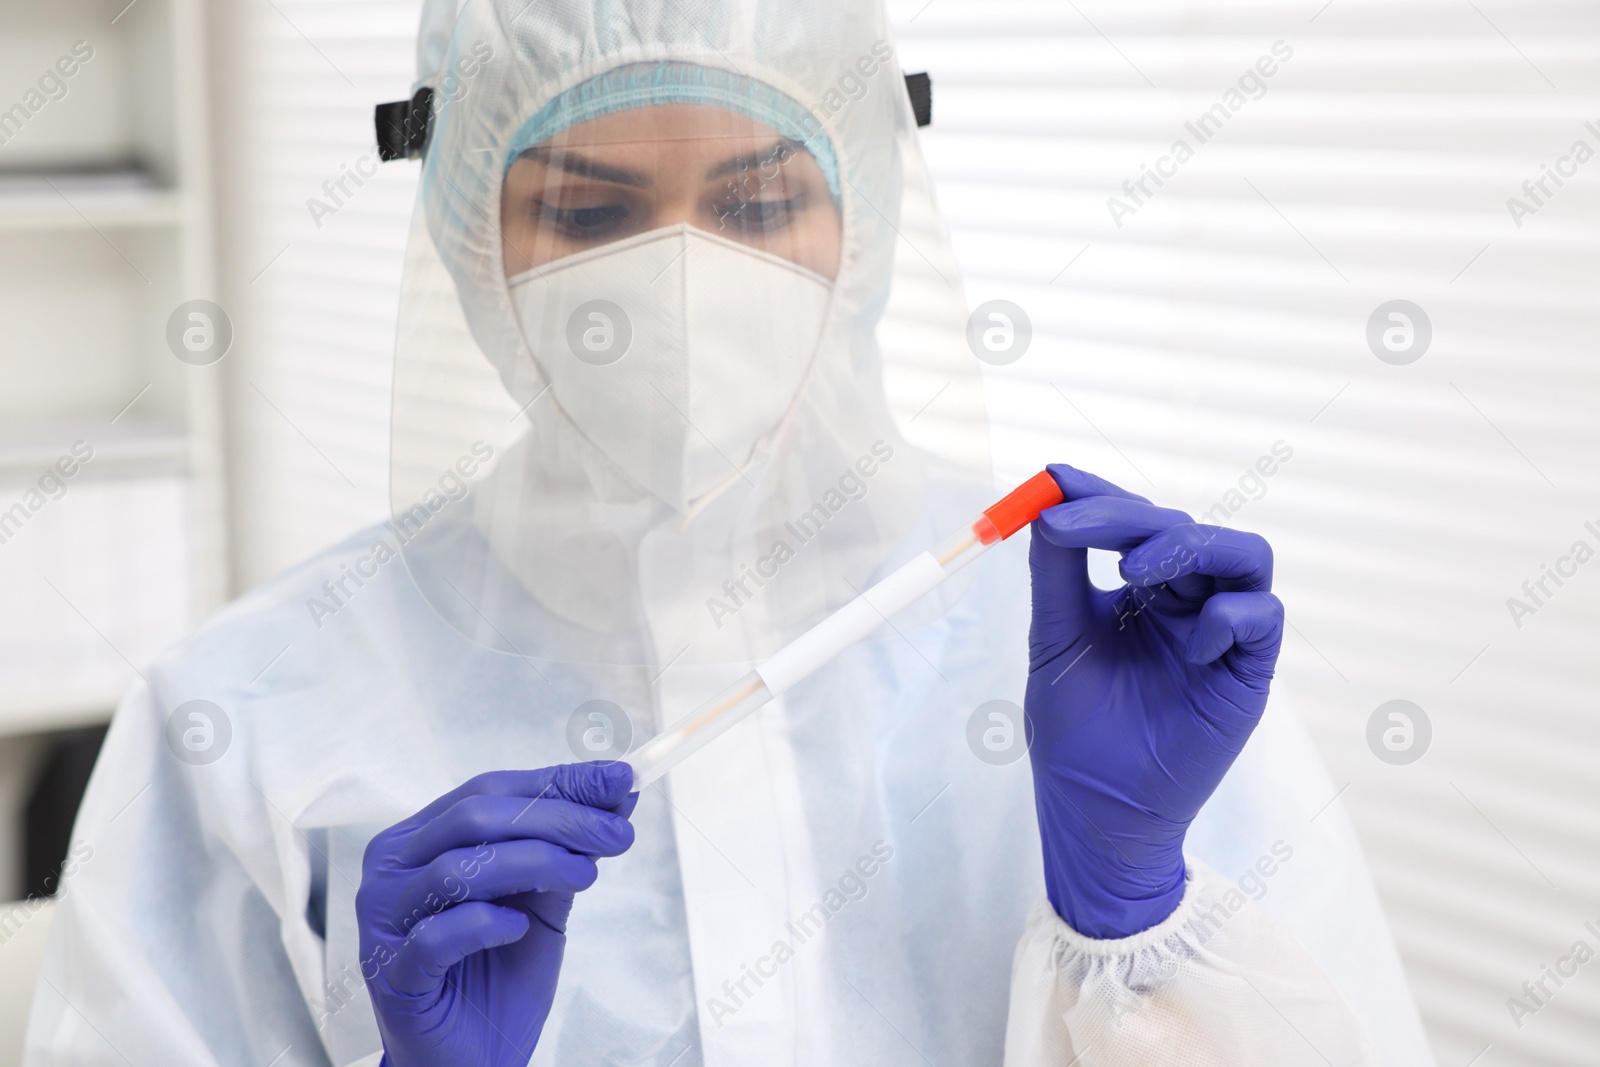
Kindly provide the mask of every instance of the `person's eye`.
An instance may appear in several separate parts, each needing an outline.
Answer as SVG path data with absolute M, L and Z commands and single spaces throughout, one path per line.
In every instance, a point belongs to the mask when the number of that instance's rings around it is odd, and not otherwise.
M 623 204 L 607 204 L 579 207 L 564 207 L 540 203 L 536 206 L 535 212 L 540 224 L 554 230 L 565 237 L 580 240 L 590 240 L 608 237 L 627 224 L 630 210 Z
M 750 200 L 734 199 L 720 202 L 716 206 L 716 214 L 723 229 L 732 229 L 751 234 L 767 234 L 776 232 L 792 224 L 805 209 L 805 197 L 801 195 L 782 200 Z

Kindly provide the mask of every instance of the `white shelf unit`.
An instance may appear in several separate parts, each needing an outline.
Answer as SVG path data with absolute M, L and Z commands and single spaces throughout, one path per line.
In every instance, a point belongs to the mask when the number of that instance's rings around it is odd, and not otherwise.
M 103 173 L 37 174 L 7 174 L 0 170 L 0 233 L 33 233 L 76 234 L 90 227 L 103 231 L 169 230 L 184 225 L 182 197 L 174 190 L 158 185 L 149 175 L 133 170 L 116 170 Z
M 181 303 L 217 298 L 202 0 L 16 0 L 0 7 L 0 745 L 24 746 L 38 733 L 105 720 L 150 659 L 222 602 L 227 586 L 220 363 L 195 367 L 176 358 L 167 344 L 167 321 Z M 79 443 L 95 453 L 58 491 L 49 473 Z M 15 810 L 0 810 L 0 852 L 14 852 L 18 818 Z

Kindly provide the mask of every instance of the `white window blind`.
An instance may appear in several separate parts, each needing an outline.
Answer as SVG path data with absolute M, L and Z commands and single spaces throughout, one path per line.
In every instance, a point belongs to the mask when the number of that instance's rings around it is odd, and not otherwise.
M 1025 308 L 1035 334 L 1025 357 L 988 373 L 997 465 L 1007 481 L 1058 458 L 1091 469 L 1155 499 L 1270 536 L 1291 624 L 1278 689 L 1311 727 L 1361 834 L 1442 1064 L 1590 1064 L 1600 1007 L 1600 961 L 1557 984 L 1545 976 L 1581 939 L 1600 951 L 1600 826 L 1594 768 L 1600 753 L 1600 559 L 1575 565 L 1559 587 L 1545 575 L 1581 539 L 1600 552 L 1596 340 L 1600 335 L 1600 160 L 1561 163 L 1580 139 L 1599 152 L 1600 18 L 1593 2 L 1475 0 L 1191 3 L 895 0 L 903 65 L 935 76 L 935 122 L 923 137 L 973 305 L 998 297 Z M 233 363 L 237 575 L 249 585 L 385 512 L 388 366 L 416 165 L 388 164 L 317 227 L 306 202 L 371 151 L 370 106 L 409 92 L 417 2 L 278 0 L 217 10 L 223 91 L 239 105 L 223 133 L 224 237 L 238 337 Z M 1408 366 L 1380 362 L 1366 340 L 1369 316 L 1393 299 L 1416 303 L 1432 325 L 1428 351 Z M 1394 698 L 1414 702 L 1432 725 L 1427 754 L 1407 766 L 1381 762 L 1366 740 L 1373 711 Z M 1515 195 L 1535 209 L 1516 222 L 1506 204 Z M 1535 609 L 1513 620 L 1508 597 Z M 1559 187 L 1544 173 L 1572 167 Z M 1532 1009 L 1514 1020 L 1509 997 Z
M 387 515 L 389 386 L 401 268 L 418 171 L 416 162 L 376 163 L 373 106 L 411 96 L 419 0 L 275 0 L 267 4 L 214 6 L 223 105 L 218 108 L 223 252 L 228 274 L 227 306 L 237 329 L 230 376 L 236 585 L 242 589 Z

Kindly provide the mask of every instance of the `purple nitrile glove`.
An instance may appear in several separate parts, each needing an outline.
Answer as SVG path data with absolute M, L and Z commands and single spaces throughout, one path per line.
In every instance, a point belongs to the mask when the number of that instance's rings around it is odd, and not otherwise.
M 586 763 L 526 771 L 501 771 L 479 775 L 407 819 L 376 835 L 366 850 L 356 906 L 362 964 L 389 1067 L 527 1067 L 552 1005 L 564 951 L 566 923 L 576 895 L 597 879 L 596 857 L 619 855 L 632 845 L 632 770 L 623 763 Z
M 1239 754 L 1265 708 L 1283 631 L 1283 606 L 1271 592 L 1272 552 L 1260 536 L 1201 524 L 1068 465 L 1049 466 L 1067 501 L 1045 511 L 1033 525 L 1030 553 L 1033 602 L 1026 708 L 1048 896 L 1058 915 L 1081 934 L 1103 939 L 1129 936 L 1160 922 L 1175 910 L 1185 891 L 1185 831 Z M 1089 583 L 1086 549 L 1092 547 L 1121 552 L 1122 588 L 1107 592 Z

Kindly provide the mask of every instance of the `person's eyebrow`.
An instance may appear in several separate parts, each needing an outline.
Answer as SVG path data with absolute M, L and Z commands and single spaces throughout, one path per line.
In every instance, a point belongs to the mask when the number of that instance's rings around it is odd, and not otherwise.
M 581 155 L 569 149 L 556 149 L 541 146 L 522 152 L 519 158 L 531 159 L 564 172 L 601 181 L 637 188 L 649 188 L 654 184 L 651 176 L 646 173 L 600 162 Z
M 786 149 L 790 157 L 806 150 L 801 145 L 787 138 L 779 138 L 770 145 L 760 150 L 741 154 L 728 159 L 710 169 L 706 174 L 704 180 L 711 181 L 734 174 L 758 168 L 775 158 L 784 157 Z

